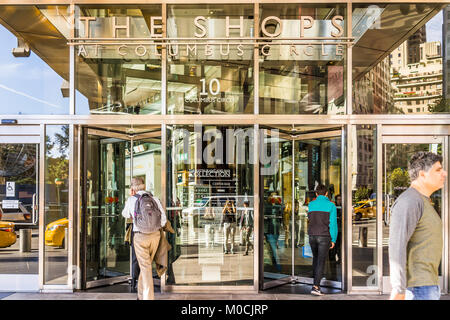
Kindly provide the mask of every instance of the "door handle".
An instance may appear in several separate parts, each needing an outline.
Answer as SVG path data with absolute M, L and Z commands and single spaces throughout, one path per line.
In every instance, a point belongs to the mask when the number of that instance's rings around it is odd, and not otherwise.
M 38 194 L 34 193 L 32 199 L 32 222 L 34 226 L 37 222 L 37 217 L 36 213 L 37 209 L 36 200 L 36 195 Z

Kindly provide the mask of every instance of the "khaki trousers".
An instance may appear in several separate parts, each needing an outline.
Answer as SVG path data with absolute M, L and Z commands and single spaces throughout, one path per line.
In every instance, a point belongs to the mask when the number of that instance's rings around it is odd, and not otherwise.
M 140 273 L 138 281 L 138 296 L 139 300 L 154 300 L 153 276 L 152 271 L 152 263 L 159 245 L 160 237 L 160 230 L 149 234 L 139 233 L 134 233 L 134 247 L 136 255 L 139 265 L 140 269 Z

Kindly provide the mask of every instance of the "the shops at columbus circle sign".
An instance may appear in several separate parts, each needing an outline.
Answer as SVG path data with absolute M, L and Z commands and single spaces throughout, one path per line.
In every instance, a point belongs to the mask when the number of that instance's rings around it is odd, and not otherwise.
M 351 38 L 344 37 L 344 16 L 337 15 L 328 20 L 316 20 L 310 16 L 302 16 L 294 20 L 283 20 L 276 16 L 269 16 L 263 19 L 259 26 L 262 37 L 256 37 L 252 35 L 253 21 L 247 20 L 242 16 L 226 16 L 222 19 L 212 18 L 215 23 L 210 22 L 210 17 L 200 16 L 189 18 L 184 17 L 174 18 L 167 22 L 176 26 L 180 33 L 192 32 L 191 37 L 163 37 L 163 20 L 161 16 L 152 16 L 148 22 L 142 17 L 77 17 L 77 24 L 78 36 L 72 39 L 69 44 L 77 46 L 76 55 L 91 58 L 155 59 L 162 55 L 162 48 L 166 48 L 168 56 L 177 57 L 194 57 L 200 59 L 251 59 L 253 55 L 253 48 L 258 48 L 260 55 L 269 58 L 280 59 L 280 55 L 288 56 L 292 58 L 339 60 L 343 58 L 345 45 L 352 43 Z M 215 37 L 209 34 L 222 36 Z

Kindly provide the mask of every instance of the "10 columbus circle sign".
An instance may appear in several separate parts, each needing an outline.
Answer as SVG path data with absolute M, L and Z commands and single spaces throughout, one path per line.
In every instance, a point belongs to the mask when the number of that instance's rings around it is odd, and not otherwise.
M 188 17 L 184 16 L 176 17 L 168 17 L 167 22 L 167 37 L 163 36 L 163 20 L 161 16 L 144 17 L 140 16 L 125 16 L 101 17 L 83 16 L 76 19 L 77 36 L 71 40 L 70 44 L 77 46 L 76 55 L 91 58 L 160 59 L 163 49 L 167 49 L 167 55 L 174 58 L 225 60 L 253 60 L 253 48 L 258 48 L 260 56 L 267 60 L 343 60 L 345 46 L 352 43 L 350 38 L 344 37 L 345 31 L 344 17 L 340 15 L 335 15 L 326 20 L 317 20 L 310 16 L 301 16 L 297 19 L 282 19 L 276 16 L 265 17 L 259 24 L 259 36 L 255 36 L 254 20 L 243 16 L 232 16 L 210 17 L 202 16 Z

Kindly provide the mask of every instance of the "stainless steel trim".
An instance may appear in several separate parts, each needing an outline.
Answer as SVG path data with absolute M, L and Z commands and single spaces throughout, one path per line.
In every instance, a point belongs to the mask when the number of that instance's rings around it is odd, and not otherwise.
M 0 125 L 0 136 L 24 136 L 22 135 L 28 136 L 32 136 L 34 135 L 39 137 L 41 132 L 40 133 L 41 128 L 40 128 L 39 124 L 37 125 Z M 2 118 L 9 118 L 7 117 L 2 115 Z M 16 119 L 15 115 L 12 119 Z
M 70 123 L 88 125 L 101 125 L 106 124 L 111 125 L 128 124 L 132 123 L 136 125 L 155 125 L 164 123 L 169 124 L 193 124 L 200 121 L 205 124 L 216 124 L 219 122 L 225 124 L 245 124 L 252 125 L 256 123 L 260 124 L 271 125 L 295 124 L 295 125 L 316 123 L 331 124 L 377 124 L 403 126 L 409 126 L 408 130 L 415 127 L 428 125 L 433 130 L 444 133 L 450 130 L 446 126 L 450 125 L 450 117 L 444 114 L 422 115 L 411 116 L 385 115 L 299 115 L 290 114 L 280 115 L 275 114 L 271 115 L 265 114 L 256 115 L 252 114 L 232 114 L 210 115 L 142 115 L 115 114 L 106 114 L 104 115 L 3 115 L 2 118 L 13 118 L 18 120 L 18 126 L 26 125 Z M 430 126 L 432 122 L 434 127 Z
M 100 286 L 109 285 L 125 282 L 131 277 L 128 276 L 119 276 L 121 277 L 116 277 L 112 278 L 90 281 L 86 283 L 86 289 L 88 289 Z
M 287 275 L 286 277 L 279 279 L 269 281 L 264 283 L 263 286 L 263 290 L 265 290 L 282 285 L 286 284 L 291 282 L 292 278 L 292 276 L 291 275 Z
M 442 267 L 441 267 L 443 279 L 443 283 L 442 292 L 446 295 L 449 291 L 449 234 L 450 230 L 449 225 L 449 203 L 450 205 L 449 196 L 449 192 L 448 175 L 447 178 L 447 183 L 445 183 L 442 191 L 443 221 L 443 231 L 444 241 L 443 248 Z M 449 154 L 450 156 L 449 147 L 449 136 L 444 138 L 443 145 L 443 150 L 442 154 L 443 158 L 443 165 L 444 169 L 448 174 L 449 170 Z
M 346 63 L 346 85 L 343 86 L 346 91 L 347 95 L 346 99 L 347 105 L 347 114 L 350 115 L 352 114 L 353 106 L 353 101 L 352 90 L 353 86 L 352 77 L 353 74 L 352 69 L 353 61 L 352 57 L 353 55 L 352 46 L 347 46 L 347 50 L 346 55 L 347 58 Z M 346 23 L 347 29 L 347 37 L 352 37 L 352 28 L 353 30 L 352 21 L 352 2 L 347 2 L 347 12 Z
M 264 273 L 260 274 L 260 263 L 264 263 L 259 260 L 260 244 L 260 194 L 260 181 L 259 150 L 259 145 L 260 141 L 259 130 L 259 125 L 255 123 L 254 128 L 254 162 L 253 166 L 254 186 L 254 228 L 253 235 L 254 233 L 253 246 L 253 261 L 254 283 L 253 288 L 256 293 L 259 289 L 260 277 L 263 284 L 263 274 Z
M 382 141 L 382 125 L 378 124 L 376 128 L 376 170 L 376 188 L 377 192 L 376 199 L 376 210 L 377 214 L 376 219 L 376 225 L 377 257 L 377 287 L 380 294 L 383 290 L 383 283 L 382 279 L 383 275 L 383 238 L 382 205 L 383 198 L 382 181 L 383 174 L 382 173 L 382 169 L 383 165 L 382 160 L 382 154 L 383 150 Z
M 324 279 L 323 281 L 322 279 L 320 286 L 323 287 L 329 287 L 341 290 L 342 288 L 342 283 L 337 281 L 328 280 Z M 314 279 L 313 278 L 301 277 L 297 277 L 297 282 L 305 284 L 313 285 L 314 281 Z
M 167 192 L 167 177 L 168 179 L 167 170 L 168 170 L 167 166 L 168 158 L 166 125 L 162 123 L 161 128 L 161 185 L 161 198 L 162 206 L 167 215 L 167 201 L 168 197 Z M 166 292 L 166 281 L 167 273 L 164 273 L 161 277 L 161 291 L 162 293 Z M 173 251 L 176 248 L 172 248 Z M 171 173 L 174 174 L 174 172 Z
M 259 95 L 259 49 L 256 45 L 254 48 L 253 63 L 253 76 L 254 84 L 253 89 L 254 87 L 254 113 L 255 115 L 259 114 L 259 98 L 255 98 L 260 96 Z M 259 3 L 255 2 L 254 5 L 254 35 L 259 35 L 259 20 L 260 14 L 259 7 Z
M 450 127 L 448 126 L 432 125 L 428 124 L 421 126 L 405 125 L 401 125 L 383 126 L 383 135 L 390 135 L 405 136 L 405 135 L 409 136 L 422 135 L 428 136 L 429 135 L 450 135 Z
M 39 259 L 38 263 L 39 267 L 39 289 L 42 290 L 45 281 L 44 276 L 44 252 L 45 248 L 44 243 L 45 240 L 44 235 L 44 228 L 45 206 L 45 165 L 46 133 L 46 129 L 45 125 L 41 124 L 40 128 L 41 128 L 39 156 L 39 195 Z
M 292 191 L 291 197 L 292 195 L 291 210 L 291 260 L 292 270 L 291 277 L 295 277 L 295 252 L 294 247 L 295 241 L 294 237 L 295 237 L 294 225 L 295 221 L 295 180 L 295 144 L 296 144 L 295 140 L 292 140 L 292 158 L 291 156 L 292 162 L 292 187 Z
M 317 133 L 301 134 L 293 138 L 294 141 L 305 140 L 312 140 L 316 139 L 334 137 L 338 137 L 342 135 L 342 130 L 332 130 L 330 131 L 326 131 Z
M 353 285 L 352 281 L 353 277 L 352 244 L 353 233 L 352 216 L 352 179 L 353 175 L 352 168 L 352 153 L 357 151 L 353 149 L 357 147 L 352 145 L 353 130 L 356 135 L 356 127 L 353 125 L 347 125 L 346 147 L 347 149 L 347 159 L 346 178 L 347 176 L 346 185 L 346 199 L 344 205 L 345 205 L 346 221 L 347 230 L 346 231 L 346 236 L 344 240 L 346 244 L 346 250 L 347 258 L 346 256 L 347 272 L 347 290 L 349 291 L 353 290 Z
M 164 46 L 162 46 L 161 57 L 161 112 L 162 116 L 167 114 L 167 71 L 168 73 L 167 67 L 168 63 L 167 52 L 167 48 Z M 162 3 L 161 7 L 162 13 L 162 18 L 163 32 L 162 36 L 165 37 L 167 36 L 167 5 Z
M 443 136 L 408 136 L 404 135 L 406 136 L 382 136 L 382 143 L 385 144 L 410 144 L 431 143 L 443 143 Z
M 257 293 L 252 286 L 183 286 L 167 285 L 165 292 L 176 293 L 208 293 L 212 292 L 221 294 L 224 293 L 237 294 L 235 293 L 242 294 L 253 294 Z
M 94 135 L 104 137 L 114 138 L 121 139 L 128 141 L 132 138 L 128 135 L 114 132 L 101 130 L 97 129 L 88 128 L 87 130 L 89 135 Z
M 76 188 L 75 181 L 75 156 L 75 135 L 74 126 L 72 123 L 69 127 L 69 180 L 72 183 L 69 183 L 68 210 L 68 220 L 69 218 L 68 231 L 69 239 L 64 240 L 67 242 L 68 240 L 68 267 L 67 271 L 68 275 L 67 280 L 67 286 L 73 289 L 73 274 L 74 258 L 73 254 L 74 250 L 74 220 L 77 221 L 74 218 L 74 192 Z
M 76 221 L 74 221 L 74 234 L 76 234 L 76 237 L 74 237 L 74 247 L 76 248 L 73 253 L 76 253 L 76 259 L 75 257 L 76 265 L 73 267 L 76 268 L 76 281 L 74 284 L 74 289 L 81 289 L 82 285 L 82 274 L 81 265 L 82 267 L 81 258 L 82 260 L 81 251 L 81 244 L 82 246 L 81 236 L 82 234 L 81 229 L 82 201 L 82 191 L 81 184 L 83 172 L 82 171 L 82 136 L 83 138 L 81 126 L 76 126 L 77 140 L 77 170 L 78 174 L 74 182 L 77 186 L 77 198 L 76 196 L 77 209 L 75 212 Z
M 0 136 L 0 143 L 3 144 L 23 144 L 21 143 L 28 144 L 38 144 L 42 141 L 41 140 L 39 136 Z

